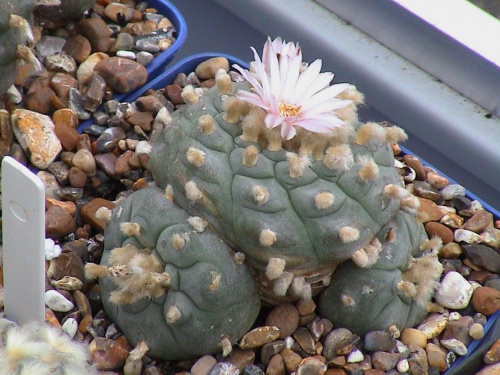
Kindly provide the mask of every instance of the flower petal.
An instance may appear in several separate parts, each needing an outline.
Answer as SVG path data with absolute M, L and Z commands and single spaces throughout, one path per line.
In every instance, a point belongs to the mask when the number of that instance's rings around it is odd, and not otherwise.
M 274 128 L 281 125 L 283 122 L 283 117 L 278 116 L 272 113 L 268 113 L 265 118 L 265 123 L 268 128 Z
M 353 102 L 349 100 L 332 99 L 332 100 L 320 103 L 315 103 L 314 106 L 310 106 L 310 108 L 305 109 L 301 111 L 301 117 L 303 118 L 313 116 L 319 114 L 327 113 L 335 110 L 336 109 L 343 108 L 351 104 Z
M 325 102 L 329 102 L 336 98 L 339 94 L 346 90 L 350 86 L 347 84 L 337 84 L 328 87 L 316 93 L 310 97 L 306 103 L 302 105 L 302 109 L 305 111 L 314 106 L 319 105 Z M 349 102 L 346 106 L 350 104 Z
M 323 116 L 317 117 L 309 117 L 302 119 L 297 122 L 297 125 L 303 128 L 312 132 L 321 133 L 327 133 L 333 130 L 334 128 L 344 126 L 344 122 L 336 116 L 331 116 L 327 117 Z

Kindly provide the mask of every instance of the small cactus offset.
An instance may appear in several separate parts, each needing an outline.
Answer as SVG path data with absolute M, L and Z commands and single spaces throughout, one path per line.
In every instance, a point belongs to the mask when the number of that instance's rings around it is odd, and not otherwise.
M 105 247 L 101 265 L 86 264 L 87 278 L 100 277 L 101 296 L 108 316 L 117 323 L 133 346 L 144 340 L 150 349 L 147 353 L 155 357 L 173 359 L 191 358 L 200 355 L 226 350 L 227 345 L 237 341 L 251 327 L 260 309 L 260 299 L 253 281 L 244 264 L 242 254 L 236 253 L 217 237 L 201 218 L 191 216 L 175 205 L 159 188 L 145 188 L 134 193 L 112 211 L 106 230 Z M 196 331 L 196 340 L 192 339 Z
M 221 269 L 234 266 L 234 261 L 252 277 L 253 281 L 233 285 L 241 294 L 253 295 L 255 284 L 263 301 L 272 305 L 317 297 L 320 312 L 336 326 L 343 326 L 359 334 L 395 326 L 401 329 L 418 324 L 433 307 L 431 300 L 443 269 L 436 256 L 441 243 L 435 239 L 428 239 L 417 217 L 419 202 L 405 187 L 396 169 L 391 145 L 406 139 L 406 133 L 399 127 L 373 123 L 359 123 L 356 107 L 363 102 L 363 95 L 350 84 L 330 84 L 334 74 L 321 72 L 321 59 L 304 65 L 300 47 L 277 38 L 266 42 L 262 57 L 253 49 L 255 58 L 250 70 L 235 66 L 242 76 L 241 82 L 233 82 L 225 69 L 216 73 L 215 86 L 200 96 L 191 86 L 186 86 L 182 96 L 188 105 L 173 113 L 171 122 L 153 136 L 149 163 L 155 182 L 179 207 L 159 210 L 159 206 L 168 200 L 158 194 L 136 192 L 116 211 L 105 233 L 107 252 L 101 266 L 92 266 L 104 287 L 104 300 L 112 318 L 122 327 L 134 323 L 134 315 L 161 299 L 162 288 L 172 288 L 174 275 L 180 274 L 177 261 L 185 262 L 183 250 L 161 253 L 159 244 L 194 244 L 172 229 L 176 221 L 191 216 L 211 235 L 222 239 L 220 253 L 227 252 L 231 257 L 207 261 Z M 123 260 L 131 249 L 123 245 L 133 246 L 134 257 L 142 257 L 135 269 L 145 270 L 162 286 L 134 290 L 134 274 Z M 142 325 L 133 329 L 138 340 L 149 341 L 161 328 L 168 332 L 169 308 L 166 321 L 153 328 Z M 151 211 L 139 220 L 129 218 L 132 208 L 141 205 Z M 195 256 L 212 253 L 210 241 L 204 241 Z M 168 239 L 157 239 L 160 228 L 179 237 Z M 162 358 L 171 359 L 188 353 L 168 353 L 161 348 Z M 235 311 L 241 306 L 240 315 L 247 315 L 248 305 L 233 304 Z M 130 308 L 130 318 L 123 318 L 122 311 Z M 159 254 L 153 263 L 150 254 Z M 230 320 L 232 311 L 223 311 Z M 200 354 L 205 349 L 192 349 Z M 189 345 L 205 345 L 200 341 Z

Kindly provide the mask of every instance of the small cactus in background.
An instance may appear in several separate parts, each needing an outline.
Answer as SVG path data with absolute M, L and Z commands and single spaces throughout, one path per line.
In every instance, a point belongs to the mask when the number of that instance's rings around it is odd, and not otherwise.
M 391 144 L 406 140 L 406 134 L 401 128 L 373 123 L 361 124 L 357 116 L 357 106 L 363 102 L 363 97 L 353 85 L 331 83 L 334 74 L 321 72 L 321 60 L 304 65 L 300 47 L 277 38 L 266 42 L 262 58 L 254 51 L 255 60 L 249 70 L 236 66 L 244 82 L 232 82 L 226 70 L 219 71 L 215 77 L 216 85 L 201 96 L 188 85 L 182 95 L 188 105 L 173 113 L 170 123 L 153 136 L 149 163 L 155 182 L 180 208 L 158 209 L 168 200 L 162 195 L 136 192 L 114 211 L 112 220 L 105 233 L 107 251 L 100 266 L 91 266 L 104 287 L 103 299 L 112 319 L 124 329 L 131 323 L 129 338 L 147 341 L 152 354 L 170 360 L 190 353 L 167 353 L 154 337 L 162 329 L 170 333 L 164 322 L 154 327 L 132 324 L 148 305 L 152 307 L 164 288 L 172 290 L 174 270 L 168 268 L 184 258 L 183 250 L 161 253 L 158 246 L 167 243 L 174 248 L 196 245 L 170 229 L 171 239 L 157 240 L 160 229 L 175 226 L 176 215 L 195 217 L 210 234 L 221 238 L 225 243 L 219 253 L 234 254 L 227 260 L 220 256 L 216 265 L 222 269 L 226 266 L 248 268 L 263 300 L 271 305 L 319 296 L 319 311 L 336 326 L 344 326 L 359 334 L 395 325 L 400 329 L 417 324 L 433 306 L 430 302 L 442 271 L 437 255 L 440 243 L 434 239 L 429 240 L 417 216 L 419 201 L 405 188 L 395 167 Z M 139 276 L 130 271 L 133 262 L 142 273 L 146 268 L 154 281 L 140 291 L 134 290 Z M 241 296 L 245 290 L 253 296 L 254 283 L 247 280 L 244 285 L 232 284 Z M 139 207 L 141 201 L 148 215 L 139 214 L 140 220 L 129 218 L 130 207 Z M 240 315 L 247 314 L 248 303 L 223 312 L 228 321 L 241 306 Z M 204 240 L 195 254 L 211 254 L 211 244 Z M 193 353 L 203 353 L 206 339 L 191 344 Z M 125 261 L 130 250 L 140 262 Z M 165 309 L 167 322 L 176 311 Z M 224 301 L 207 299 L 207 305 Z M 195 283 L 193 293 L 204 283 Z M 153 263 L 150 256 L 158 253 Z
M 70 337 L 64 332 L 46 324 L 38 323 L 31 323 L 18 326 L 14 323 L 5 319 L 0 319 L 0 375 L 34 374 L 41 375 L 88 375 L 97 374 L 88 361 L 88 355 L 86 345 L 72 341 Z
M 29 63 L 32 55 L 26 45 L 31 45 L 34 41 L 34 36 L 31 28 L 33 23 L 33 13 L 53 21 L 63 22 L 78 17 L 86 9 L 91 7 L 95 0 L 9 0 L 0 0 L 0 44 L 2 47 L 0 51 L 0 68 L 3 74 L 0 78 L 0 97 L 6 92 L 15 81 L 16 75 L 16 65 L 21 58 Z

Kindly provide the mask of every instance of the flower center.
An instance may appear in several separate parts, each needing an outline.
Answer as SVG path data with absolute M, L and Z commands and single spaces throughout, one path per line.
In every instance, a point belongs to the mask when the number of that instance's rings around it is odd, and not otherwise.
M 300 106 L 293 104 L 289 104 L 281 102 L 278 103 L 279 114 L 280 112 L 280 117 L 292 117 L 297 116 L 300 112 L 301 106 Z

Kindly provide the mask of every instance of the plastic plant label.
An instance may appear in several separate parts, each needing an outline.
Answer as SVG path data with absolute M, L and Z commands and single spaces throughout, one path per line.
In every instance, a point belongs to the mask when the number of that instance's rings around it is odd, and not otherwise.
M 45 289 L 45 258 L 44 251 L 45 229 L 45 219 L 44 206 L 45 190 L 42 181 L 28 169 L 11 157 L 5 157 L 2 161 L 2 213 L 4 300 L 6 318 L 20 323 L 28 321 L 44 321 L 45 313 L 44 293 Z

